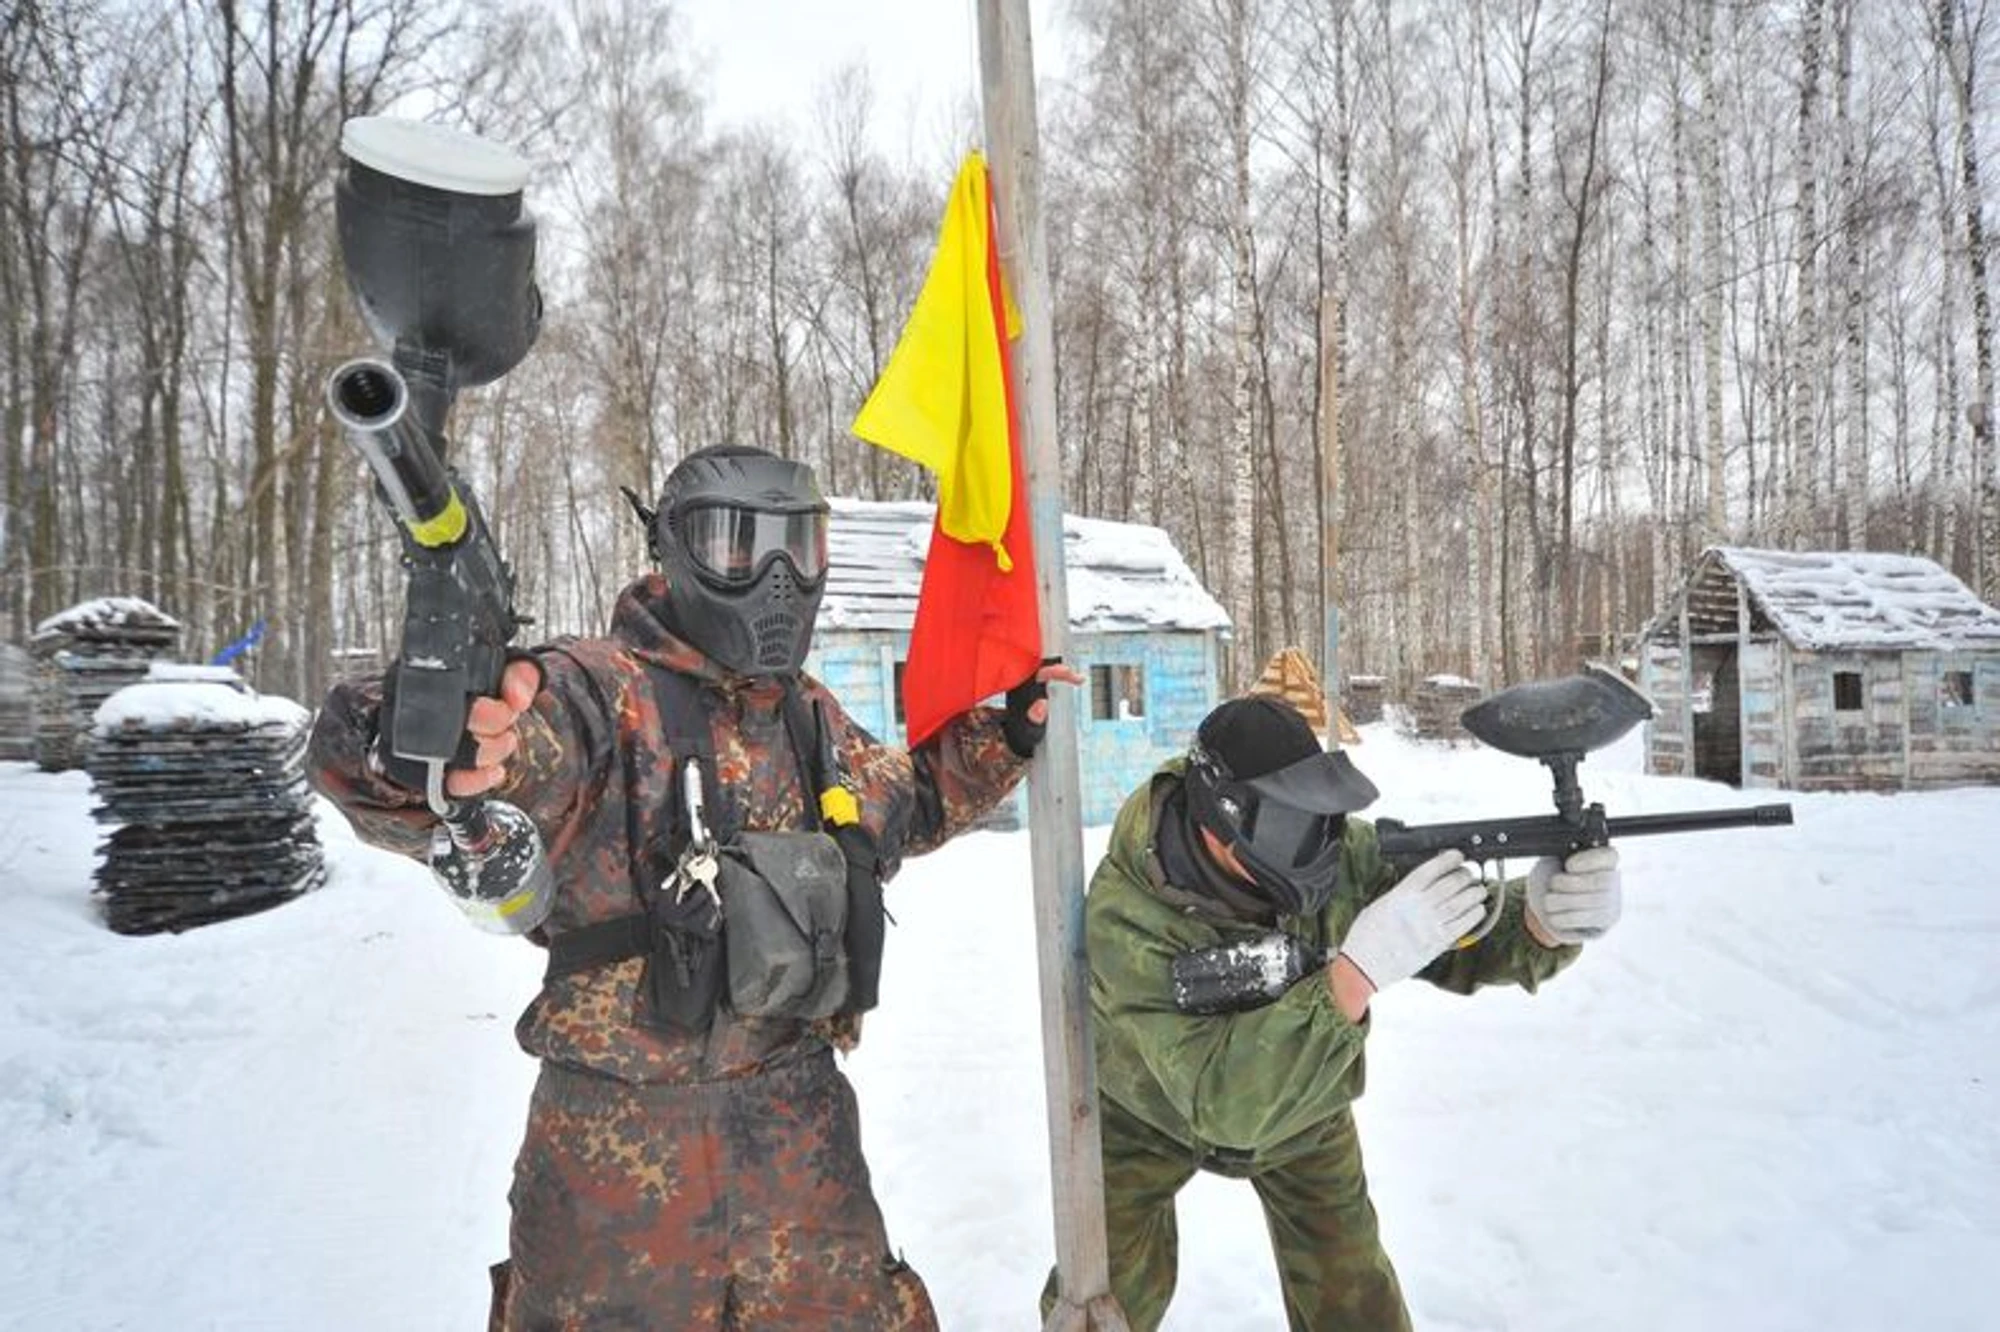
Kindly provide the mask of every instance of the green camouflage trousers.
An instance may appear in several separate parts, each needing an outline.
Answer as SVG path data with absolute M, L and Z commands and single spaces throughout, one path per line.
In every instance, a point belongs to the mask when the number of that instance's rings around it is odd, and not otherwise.
M 1409 1332 L 1411 1324 L 1395 1272 L 1380 1243 L 1376 1215 L 1369 1198 L 1352 1114 L 1345 1110 L 1258 1161 L 1219 1153 L 1204 1154 L 1156 1131 L 1108 1100 L 1102 1100 L 1102 1126 L 1110 1282 L 1133 1332 L 1154 1332 L 1164 1317 L 1176 1284 L 1178 1251 L 1175 1197 L 1199 1169 L 1249 1181 L 1261 1200 L 1276 1256 L 1288 1323 L 1292 1332 Z M 1043 1301 L 1045 1318 L 1056 1292 L 1053 1274 Z
M 516 1163 L 508 1271 L 496 1275 L 495 1327 L 510 1332 L 760 1332 L 764 1329 L 817 1329 L 821 1332 L 936 1332 L 936 1317 L 917 1273 L 892 1257 L 861 1150 L 852 1087 L 823 1048 L 776 1071 L 696 1085 L 637 1086 L 545 1065 L 531 1101 L 526 1137 Z

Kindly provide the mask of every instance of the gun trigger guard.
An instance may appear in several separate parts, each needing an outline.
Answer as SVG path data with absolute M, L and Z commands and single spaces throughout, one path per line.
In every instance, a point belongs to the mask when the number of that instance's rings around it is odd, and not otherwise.
M 432 760 L 426 762 L 426 800 L 430 809 L 442 819 L 450 812 L 450 804 L 444 789 L 444 781 L 446 773 L 446 764 L 441 761 Z
M 1453 946 L 1454 950 L 1462 950 L 1474 946 L 1490 934 L 1498 924 L 1505 910 L 1508 895 L 1504 873 L 1504 864 L 1496 864 L 1496 873 L 1483 881 L 1488 890 L 1488 901 L 1486 914 L 1477 928 L 1456 941 Z

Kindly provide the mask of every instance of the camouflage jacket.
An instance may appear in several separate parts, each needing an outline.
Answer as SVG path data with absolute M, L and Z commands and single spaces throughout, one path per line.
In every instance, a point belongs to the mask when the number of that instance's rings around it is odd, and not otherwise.
M 521 746 L 497 795 L 525 809 L 542 832 L 558 895 L 539 940 L 642 909 L 636 883 L 648 858 L 659 860 L 672 826 L 669 805 L 680 792 L 648 664 L 689 674 L 704 684 L 719 785 L 728 792 L 742 830 L 816 829 L 816 801 L 784 728 L 780 684 L 725 674 L 665 624 L 664 579 L 652 574 L 621 593 L 605 637 L 567 640 L 536 649 L 546 684 L 518 725 Z M 851 1026 L 736 1017 L 723 1005 L 704 1039 L 634 1023 L 642 958 L 549 980 L 518 1022 L 522 1048 L 541 1059 L 635 1083 L 685 1083 L 749 1074 L 810 1042 L 852 1040 Z M 1015 787 L 1026 766 L 1005 743 L 998 709 L 974 708 L 912 752 L 878 743 L 847 716 L 823 685 L 802 674 L 798 685 L 820 703 L 889 876 L 906 856 L 931 850 L 972 823 Z M 420 795 L 387 780 L 369 761 L 382 693 L 379 679 L 336 685 L 315 720 L 307 762 L 313 784 L 343 809 L 363 841 L 422 859 L 434 820 Z
M 1184 1015 L 1173 1004 L 1169 981 L 1171 961 L 1179 952 L 1257 936 L 1269 927 L 1237 922 L 1203 908 L 1202 899 L 1165 881 L 1154 832 L 1161 805 L 1180 782 L 1185 760 L 1173 759 L 1127 800 L 1117 818 L 1106 855 L 1092 877 L 1085 910 L 1100 1093 L 1151 1126 L 1199 1153 L 1219 1148 L 1259 1160 L 1350 1104 L 1365 1087 L 1363 1048 L 1370 1020 L 1353 1023 L 1340 1012 L 1318 974 L 1309 975 L 1272 1004 L 1249 1012 L 1214 1016 Z M 1573 959 L 1580 948 L 1545 949 L 1526 933 L 1521 883 L 1514 882 L 1500 922 L 1480 944 L 1442 956 L 1419 975 L 1444 989 L 1466 994 L 1484 984 L 1512 982 L 1530 991 Z M 1277 927 L 1329 948 L 1338 943 L 1361 909 L 1392 886 L 1399 876 L 1380 856 L 1373 824 L 1351 817 L 1346 821 L 1338 885 L 1330 903 L 1314 917 L 1282 917 Z

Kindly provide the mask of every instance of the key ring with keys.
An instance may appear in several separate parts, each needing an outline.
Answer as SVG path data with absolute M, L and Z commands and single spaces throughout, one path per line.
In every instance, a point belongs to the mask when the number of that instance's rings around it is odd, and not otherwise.
M 675 903 L 682 902 L 698 885 L 706 895 L 718 913 L 722 905 L 716 885 L 718 867 L 712 834 L 705 822 L 702 781 L 698 762 L 691 757 L 683 761 L 683 793 L 688 815 L 689 840 L 678 861 L 675 872 Z

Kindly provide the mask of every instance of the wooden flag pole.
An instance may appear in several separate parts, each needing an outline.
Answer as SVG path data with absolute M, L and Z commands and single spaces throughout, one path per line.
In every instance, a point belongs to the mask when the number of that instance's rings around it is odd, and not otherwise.
M 1029 805 L 1057 1261 L 1061 1290 L 1045 1329 L 1127 1332 L 1128 1323 L 1110 1291 L 1096 1082 L 1089 1021 L 1088 978 L 1083 929 L 1084 873 L 1074 690 L 1051 690 L 1048 730 L 1031 771 Z M 1024 326 L 1011 362 L 1031 520 L 1045 654 L 1068 656 L 1068 615 L 1064 557 L 1062 464 L 1056 425 L 1053 340 L 1045 236 L 1039 206 L 1038 137 L 1028 0 L 978 0 L 978 29 L 985 126 L 1002 269 Z

